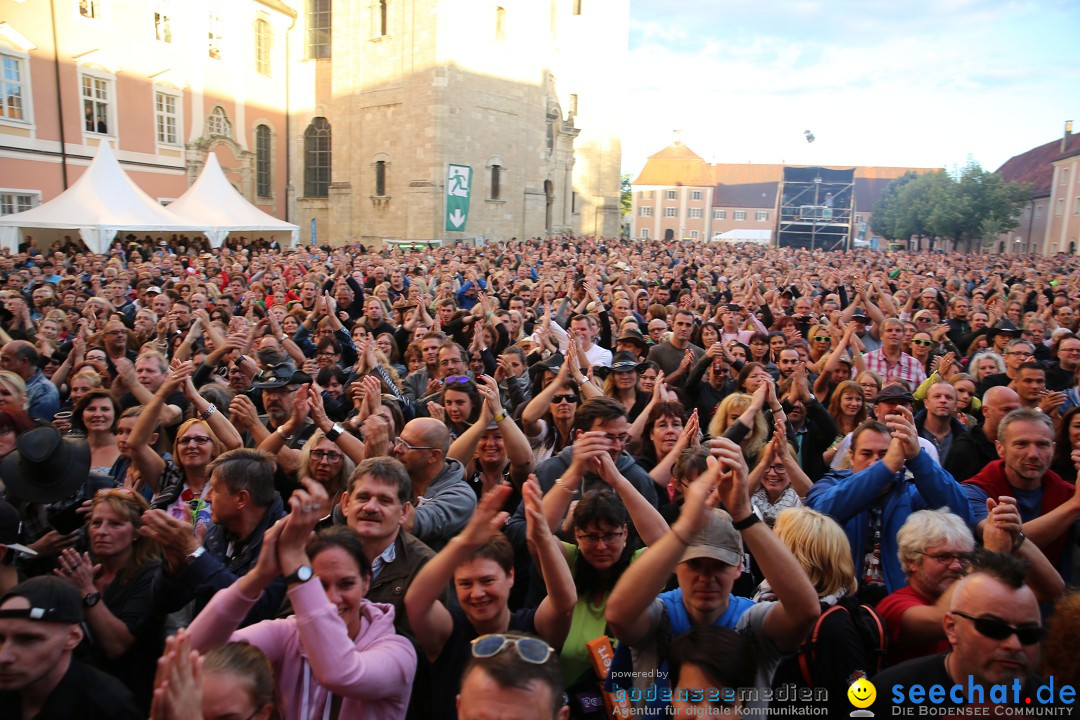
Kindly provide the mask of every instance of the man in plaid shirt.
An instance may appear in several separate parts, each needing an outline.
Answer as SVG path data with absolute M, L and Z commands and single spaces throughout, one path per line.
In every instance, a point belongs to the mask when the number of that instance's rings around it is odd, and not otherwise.
M 924 369 L 919 361 L 901 350 L 904 331 L 904 323 L 895 317 L 884 320 L 880 331 L 882 347 L 863 356 L 867 369 L 877 373 L 883 377 L 885 384 L 898 379 L 907 382 L 911 389 L 917 388 L 927 377 Z

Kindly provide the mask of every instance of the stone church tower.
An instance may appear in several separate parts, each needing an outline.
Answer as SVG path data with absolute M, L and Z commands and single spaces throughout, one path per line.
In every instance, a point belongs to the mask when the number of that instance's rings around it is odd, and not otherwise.
M 501 240 L 564 232 L 616 235 L 619 229 L 620 162 L 617 81 L 627 53 L 629 0 L 297 0 L 297 20 L 289 36 L 289 217 L 301 226 L 302 242 L 311 240 L 311 219 L 316 221 L 318 243 L 454 240 L 478 237 Z M 472 178 L 468 217 L 463 231 L 446 231 L 448 164 L 471 166 Z

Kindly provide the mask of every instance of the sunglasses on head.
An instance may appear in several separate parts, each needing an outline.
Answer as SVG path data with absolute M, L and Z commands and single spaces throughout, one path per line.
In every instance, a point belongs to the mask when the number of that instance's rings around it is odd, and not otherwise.
M 1022 645 L 1033 645 L 1039 643 L 1045 635 L 1045 631 L 1041 626 L 1035 625 L 1013 626 L 1003 621 L 994 618 L 976 617 L 957 611 L 952 611 L 952 614 L 966 619 L 972 622 L 977 632 L 989 638 L 996 640 L 1004 640 L 1015 634 Z
M 553 396 L 552 401 L 553 404 L 568 403 L 577 403 L 579 399 L 577 394 L 558 394 Z
M 489 658 L 495 656 L 512 646 L 520 659 L 531 664 L 543 665 L 555 651 L 545 642 L 537 638 L 529 637 L 517 637 L 500 634 L 488 634 L 472 640 L 471 654 L 475 658 Z

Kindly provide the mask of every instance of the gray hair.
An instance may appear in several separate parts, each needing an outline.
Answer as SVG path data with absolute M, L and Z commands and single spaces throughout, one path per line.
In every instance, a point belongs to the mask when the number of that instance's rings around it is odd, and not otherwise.
M 998 425 L 997 440 L 1003 442 L 1008 428 L 1013 422 L 1033 422 L 1042 425 L 1050 431 L 1051 438 L 1055 437 L 1055 431 L 1053 422 L 1048 415 L 1037 409 L 1022 407 L 1011 412 L 1002 419 Z
M 975 539 L 970 529 L 960 517 L 952 513 L 948 507 L 935 510 L 922 510 L 911 513 L 897 533 L 898 557 L 905 576 L 909 574 L 908 563 L 916 560 L 918 555 L 929 547 L 943 545 L 963 546 L 966 552 L 974 551 Z

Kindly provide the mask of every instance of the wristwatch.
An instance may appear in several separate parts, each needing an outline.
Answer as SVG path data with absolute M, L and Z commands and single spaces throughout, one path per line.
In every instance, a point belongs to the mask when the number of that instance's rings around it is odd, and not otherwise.
M 1022 531 L 1019 531 L 1012 545 L 1011 552 L 1014 553 L 1018 551 L 1025 541 L 1026 537 Z
M 340 423 L 334 423 L 331 429 L 325 433 L 326 439 L 332 442 L 336 441 L 346 430 Z
M 762 521 L 761 519 L 753 509 L 750 514 L 745 518 L 739 521 L 733 521 L 732 525 L 737 531 L 742 531 Z
M 83 605 L 87 608 L 91 608 L 99 603 L 101 599 L 101 594 L 98 592 L 89 593 L 82 598 Z
M 217 412 L 217 408 L 215 404 L 210 403 L 207 408 L 203 411 L 199 413 L 200 418 L 205 421 L 209 419 L 213 415 Z
M 312 567 L 308 565 L 301 565 L 292 573 L 285 577 L 286 584 L 289 585 L 296 583 L 304 583 L 311 579 L 314 575 Z
M 200 546 L 187 555 L 185 559 L 188 564 L 192 562 L 203 555 L 206 551 L 205 546 Z

